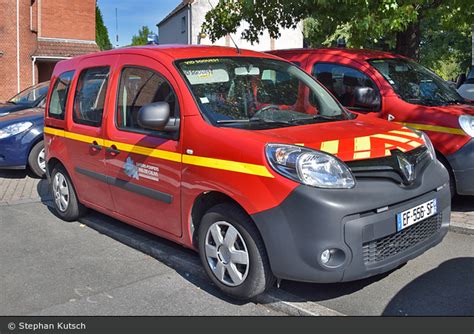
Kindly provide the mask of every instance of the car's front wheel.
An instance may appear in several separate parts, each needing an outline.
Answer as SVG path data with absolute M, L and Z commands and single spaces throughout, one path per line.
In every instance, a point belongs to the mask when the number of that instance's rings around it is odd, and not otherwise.
M 274 277 L 271 271 L 265 248 L 261 237 L 252 220 L 242 209 L 235 205 L 226 203 L 215 206 L 208 211 L 203 217 L 199 229 L 199 251 L 201 259 L 207 273 L 213 282 L 225 293 L 239 299 L 249 299 L 260 294 L 273 285 Z
M 41 141 L 36 144 L 32 148 L 28 157 L 28 164 L 30 168 L 31 171 L 37 176 L 41 178 L 45 176 L 46 168 L 45 152 L 44 143 L 45 142 Z

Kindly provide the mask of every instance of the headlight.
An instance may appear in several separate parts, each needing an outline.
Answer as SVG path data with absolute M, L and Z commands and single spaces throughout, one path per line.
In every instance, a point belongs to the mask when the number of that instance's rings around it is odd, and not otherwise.
M 34 125 L 30 122 L 22 122 L 20 123 L 12 124 L 1 129 L 0 130 L 0 139 L 3 139 L 20 133 L 25 131 Z
M 423 139 L 425 147 L 427 148 L 432 160 L 436 160 L 436 152 L 434 147 L 430 139 L 426 133 L 422 131 L 415 129 L 411 127 L 406 127 L 408 128 L 413 132 L 418 135 L 421 139 Z
M 268 162 L 273 169 L 280 174 L 288 178 L 300 183 L 315 187 L 324 188 L 348 189 L 355 187 L 355 181 L 351 172 L 347 166 L 335 156 L 322 152 L 298 146 L 281 144 L 267 144 L 265 149 Z
M 474 137 L 474 116 L 464 115 L 463 115 L 459 117 L 459 122 L 460 126 L 463 130 L 467 134 L 472 137 Z
M 436 152 L 434 147 L 429 137 L 424 132 L 420 131 L 421 137 L 424 141 L 427 148 L 433 160 L 436 160 Z

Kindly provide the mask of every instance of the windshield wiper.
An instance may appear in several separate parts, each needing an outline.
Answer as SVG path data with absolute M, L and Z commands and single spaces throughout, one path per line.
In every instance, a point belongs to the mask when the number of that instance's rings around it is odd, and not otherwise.
M 276 121 L 267 119 L 259 118 L 251 118 L 249 119 L 233 119 L 217 120 L 216 123 L 221 124 L 243 123 L 272 123 L 289 124 L 289 122 L 285 121 Z
M 290 122 L 294 122 L 312 120 L 326 120 L 330 121 L 337 120 L 341 120 L 345 119 L 343 115 L 344 114 L 329 116 L 330 115 L 315 114 L 310 117 L 296 118 L 290 120 Z

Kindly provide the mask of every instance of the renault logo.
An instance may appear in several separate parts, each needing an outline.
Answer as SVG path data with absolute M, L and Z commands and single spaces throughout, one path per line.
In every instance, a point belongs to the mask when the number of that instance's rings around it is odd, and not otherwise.
M 412 182 L 414 179 L 414 174 L 415 176 L 414 169 L 414 165 L 408 161 L 408 159 L 403 155 L 398 153 L 397 158 L 400 169 L 402 173 L 405 177 L 408 182 Z

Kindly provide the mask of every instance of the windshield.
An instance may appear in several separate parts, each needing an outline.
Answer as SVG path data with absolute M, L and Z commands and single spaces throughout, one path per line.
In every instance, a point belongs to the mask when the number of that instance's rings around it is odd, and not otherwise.
M 441 78 L 426 68 L 412 61 L 404 59 L 375 59 L 367 61 L 376 68 L 389 83 L 400 97 L 407 102 L 415 104 L 437 106 L 458 103 L 465 103 L 464 99 L 451 87 Z
M 25 104 L 32 105 L 42 99 L 46 96 L 48 90 L 49 82 L 44 82 L 28 88 L 15 96 L 8 101 L 9 102 L 17 104 Z
M 332 96 L 311 77 L 291 63 L 271 59 L 248 57 L 230 57 L 226 58 L 212 58 L 177 61 L 177 65 L 182 74 L 186 79 L 202 113 L 206 119 L 214 125 L 245 128 L 250 129 L 261 129 L 309 124 L 319 122 L 327 122 L 351 118 L 352 114 L 345 111 Z

